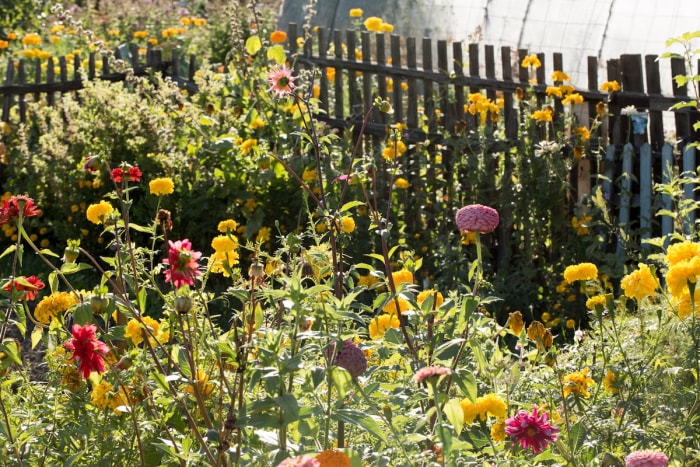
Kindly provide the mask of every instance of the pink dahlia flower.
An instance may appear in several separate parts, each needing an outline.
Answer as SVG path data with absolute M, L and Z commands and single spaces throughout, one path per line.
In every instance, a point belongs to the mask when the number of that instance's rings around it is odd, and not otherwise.
M 363 351 L 355 344 L 349 340 L 343 342 L 342 348 L 337 353 L 333 364 L 345 369 L 349 372 L 352 378 L 356 378 L 362 375 L 367 369 L 367 360 Z M 328 354 L 331 355 L 335 352 L 335 342 L 331 344 L 328 350 Z
M 546 413 L 539 415 L 536 406 L 533 406 L 533 412 L 529 413 L 523 410 L 519 411 L 516 415 L 506 420 L 505 434 L 513 438 L 514 443 L 519 443 L 522 449 L 531 449 L 534 454 L 538 453 L 548 446 L 549 442 L 556 441 L 558 434 L 558 428 L 551 426 L 548 422 L 548 417 Z
M 668 467 L 668 458 L 664 453 L 651 450 L 641 450 L 630 453 L 625 459 L 626 467 Z
M 413 379 L 414 382 L 419 383 L 427 379 L 444 375 L 449 375 L 452 373 L 451 369 L 443 367 L 433 366 L 428 366 L 420 369 L 414 374 Z
M 96 336 L 96 326 L 88 324 L 83 326 L 76 324 L 72 325 L 72 339 L 64 344 L 66 348 L 73 351 L 73 355 L 69 359 L 76 359 L 82 372 L 83 377 L 87 379 L 92 371 L 102 372 L 106 371 L 103 359 L 103 355 L 109 352 L 108 346 L 104 343 L 98 340 Z
M 277 467 L 320 467 L 321 463 L 314 457 L 310 455 L 303 455 L 290 458 L 286 459 L 279 463 Z
M 495 209 L 478 204 L 474 204 L 463 207 L 457 211 L 456 218 L 456 223 L 460 232 L 479 232 L 483 234 L 491 232 L 496 229 L 499 223 L 499 214 Z
M 184 285 L 193 285 L 195 278 L 201 275 L 201 271 L 199 271 L 197 261 L 201 256 L 201 252 L 193 251 L 191 243 L 187 238 L 181 241 L 168 241 L 169 247 L 168 259 L 164 259 L 163 263 L 169 266 L 164 272 L 166 282 L 172 282 L 177 289 Z
M 274 93 L 276 97 L 283 97 L 292 93 L 295 87 L 294 81 L 297 78 L 292 76 L 292 70 L 288 69 L 285 65 L 273 68 L 268 75 L 267 80 L 266 81 L 272 86 L 267 90 Z

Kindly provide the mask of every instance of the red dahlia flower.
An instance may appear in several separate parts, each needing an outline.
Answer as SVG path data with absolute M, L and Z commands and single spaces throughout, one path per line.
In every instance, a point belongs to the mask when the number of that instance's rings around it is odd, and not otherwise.
M 3 205 L 0 209 L 0 225 L 5 224 L 14 219 L 19 217 L 21 212 L 23 218 L 36 216 L 40 214 L 41 212 L 34 203 L 33 199 L 25 195 L 16 195 L 2 201 Z
M 532 448 L 532 452 L 536 454 L 542 451 L 551 442 L 556 441 L 558 434 L 558 428 L 551 426 L 548 422 L 548 417 L 546 413 L 538 415 L 537 407 L 533 405 L 533 410 L 531 414 L 523 410 L 519 411 L 516 415 L 506 420 L 505 434 L 513 438 L 514 445 L 518 443 L 524 449 Z
M 74 352 L 70 359 L 77 359 L 84 378 L 89 378 L 91 371 L 103 372 L 106 370 L 102 356 L 110 351 L 108 347 L 105 343 L 97 340 L 96 333 L 96 326 L 88 324 L 83 326 L 75 324 L 72 327 L 72 339 L 64 344 L 66 348 Z
M 456 214 L 456 224 L 461 232 L 479 232 L 485 234 L 494 231 L 499 223 L 499 214 L 495 209 L 478 204 L 463 206 Z
M 193 285 L 195 278 L 201 275 L 201 271 L 198 270 L 198 265 L 196 261 L 201 257 L 201 252 L 193 251 L 191 243 L 187 238 L 181 241 L 168 241 L 169 247 L 168 259 L 164 259 L 162 263 L 171 266 L 164 271 L 165 277 L 165 282 L 172 282 L 176 289 L 184 285 Z
M 142 173 L 138 167 L 130 167 L 125 171 L 120 167 L 111 170 L 111 176 L 115 183 L 122 183 L 124 176 L 128 176 L 128 181 L 133 182 L 140 182 L 142 175 Z
M 19 298 L 22 300 L 35 300 L 37 291 L 42 289 L 46 286 L 40 279 L 35 276 L 22 276 L 17 278 L 5 285 L 4 290 L 9 291 L 13 289 L 19 292 L 26 292 Z

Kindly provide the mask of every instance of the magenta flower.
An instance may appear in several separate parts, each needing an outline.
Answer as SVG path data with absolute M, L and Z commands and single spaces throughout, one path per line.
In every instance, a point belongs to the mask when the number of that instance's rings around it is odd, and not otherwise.
M 478 204 L 474 204 L 463 207 L 457 211 L 456 218 L 456 223 L 460 232 L 479 232 L 485 234 L 494 231 L 499 223 L 499 214 L 495 209 Z
M 76 324 L 72 325 L 72 339 L 64 344 L 66 348 L 74 352 L 70 359 L 76 359 L 82 372 L 83 377 L 87 379 L 92 371 L 103 372 L 106 370 L 102 356 L 110 351 L 108 347 L 105 343 L 97 340 L 96 334 L 96 326 L 88 324 L 83 326 Z
M 626 467 L 668 467 L 668 458 L 664 453 L 651 450 L 643 450 L 630 453 L 625 459 Z
M 169 247 L 168 259 L 164 259 L 162 263 L 171 266 L 164 271 L 165 277 L 165 282 L 172 282 L 175 288 L 179 288 L 184 285 L 193 285 L 195 278 L 201 275 L 201 271 L 199 271 L 197 261 L 201 256 L 201 252 L 193 251 L 191 243 L 187 238 L 181 241 L 168 241 Z
M 352 378 L 356 378 L 362 375 L 367 369 L 367 360 L 363 351 L 355 344 L 349 340 L 343 342 L 342 348 L 337 353 L 333 364 L 345 369 L 349 372 Z M 334 341 L 327 351 L 329 356 L 332 356 L 335 352 L 336 344 Z
M 453 372 L 449 368 L 434 366 L 428 366 L 420 369 L 414 374 L 413 379 L 414 382 L 419 383 L 427 379 L 444 375 L 449 375 Z
M 548 417 L 546 413 L 538 415 L 537 407 L 533 405 L 533 410 L 531 414 L 523 410 L 519 411 L 516 415 L 506 420 L 505 434 L 513 438 L 513 444 L 519 443 L 522 449 L 531 449 L 534 454 L 538 453 L 548 446 L 549 442 L 556 441 L 558 434 L 558 428 L 551 426 L 548 422 Z
M 320 467 L 321 463 L 314 457 L 310 455 L 303 455 L 290 458 L 288 458 L 279 463 L 276 467 Z
M 272 86 L 267 90 L 274 93 L 276 97 L 283 97 L 292 93 L 296 86 L 294 82 L 297 78 L 292 76 L 292 70 L 288 69 L 285 64 L 282 66 L 273 68 L 268 75 L 266 82 L 267 81 Z

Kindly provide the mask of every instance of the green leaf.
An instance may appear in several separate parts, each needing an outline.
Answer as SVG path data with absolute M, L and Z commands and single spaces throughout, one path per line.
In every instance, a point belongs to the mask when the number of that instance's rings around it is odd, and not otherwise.
M 215 123 L 217 122 L 213 119 L 207 116 L 201 116 L 199 122 L 201 126 L 209 126 L 217 124 Z
M 21 306 L 16 306 L 15 310 L 18 319 L 13 321 L 17 328 L 23 338 L 25 337 L 26 329 L 26 316 L 25 309 Z
M 144 315 L 147 310 L 146 306 L 147 304 L 147 292 L 145 287 L 140 289 L 138 294 L 137 297 L 137 303 L 140 313 Z
M 270 60 L 275 61 L 278 65 L 282 65 L 286 60 L 286 55 L 284 49 L 282 45 L 277 44 L 267 49 L 267 58 Z
M 452 425 L 457 435 L 461 433 L 464 423 L 464 412 L 458 399 L 450 399 L 445 405 L 443 410 L 447 418 Z
M 352 201 L 346 203 L 341 207 L 340 212 L 345 212 L 357 206 L 361 206 L 366 204 L 365 203 L 360 201 Z
M 340 399 L 343 399 L 350 388 L 352 384 L 352 378 L 347 370 L 337 367 L 333 367 L 329 369 L 329 375 L 334 385 L 338 391 L 338 395 Z
M 83 303 L 78 305 L 73 313 L 73 319 L 76 324 L 84 325 L 85 324 L 92 323 L 93 319 L 92 309 L 89 303 Z
M 153 378 L 160 388 L 167 392 L 169 392 L 169 386 L 164 376 L 160 373 L 154 370 L 151 374 L 152 378 Z
M 332 416 L 333 419 L 347 423 L 361 428 L 386 444 L 387 440 L 386 436 L 375 420 L 367 414 L 363 412 L 347 408 L 343 408 L 336 411 Z
M 41 255 L 54 257 L 59 258 L 60 256 L 49 249 L 42 249 L 37 252 Z
M 155 232 L 155 228 L 153 227 L 145 227 L 138 224 L 130 223 L 129 224 L 129 228 L 132 230 L 144 233 L 154 234 Z
M 0 350 L 3 351 L 11 362 L 21 366 L 22 364 L 19 347 L 16 341 L 12 340 L 7 340 L 0 346 Z
M 460 388 L 462 392 L 471 402 L 475 403 L 477 398 L 478 392 L 478 388 L 476 379 L 474 375 L 470 372 L 466 370 L 462 369 L 458 369 L 453 373 L 453 377 L 455 382 Z
M 85 454 L 86 450 L 83 450 L 71 456 L 64 462 L 63 467 L 69 467 L 73 466 L 76 462 L 77 461 L 81 460 L 82 456 Z
M 286 394 L 279 397 L 274 398 L 275 403 L 283 410 L 283 423 L 288 424 L 293 422 L 299 419 L 299 406 L 297 401 L 295 397 L 291 394 Z
M 31 337 L 31 347 L 33 350 L 36 346 L 41 340 L 43 336 L 43 330 L 41 327 L 37 326 L 32 330 Z
M 4 250 L 2 254 L 0 254 L 0 259 L 11 253 L 15 252 L 17 248 L 16 244 L 13 244 Z
M 253 35 L 248 38 L 245 43 L 246 50 L 249 55 L 253 56 L 262 48 L 262 44 L 260 39 L 258 35 Z
M 65 263 L 61 265 L 60 271 L 65 275 L 76 273 L 85 270 L 92 269 L 91 265 L 84 263 Z
M 58 275 L 56 271 L 53 271 L 49 274 L 48 279 L 50 289 L 52 293 L 57 291 L 58 287 Z

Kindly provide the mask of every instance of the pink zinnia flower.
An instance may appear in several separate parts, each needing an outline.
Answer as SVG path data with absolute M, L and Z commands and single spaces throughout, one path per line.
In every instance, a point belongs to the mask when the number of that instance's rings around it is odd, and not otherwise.
M 34 205 L 34 200 L 26 195 L 16 195 L 2 201 L 3 203 L 2 207 L 0 207 L 0 226 L 14 219 L 19 217 L 21 212 L 23 218 L 37 216 L 42 212 Z
M 533 410 L 531 414 L 523 410 L 519 411 L 516 415 L 506 420 L 505 433 L 513 438 L 514 444 L 519 443 L 522 448 L 526 449 L 530 448 L 535 454 L 540 452 L 547 447 L 548 443 L 557 440 L 558 428 L 551 426 L 548 422 L 548 417 L 546 413 L 538 415 L 537 407 L 533 405 Z
M 457 211 L 456 218 L 457 225 L 460 232 L 479 232 L 485 234 L 494 231 L 499 223 L 499 214 L 495 209 L 478 204 L 474 204 L 463 207 Z
M 191 243 L 187 238 L 181 241 L 168 241 L 169 247 L 169 255 L 168 259 L 164 259 L 162 263 L 171 266 L 164 271 L 165 277 L 165 282 L 172 282 L 177 289 L 184 285 L 193 285 L 195 278 L 201 275 L 201 271 L 199 271 L 197 261 L 201 256 L 201 252 L 193 251 Z
M 434 377 L 438 377 L 444 375 L 449 375 L 453 372 L 449 368 L 434 366 L 428 366 L 420 369 L 414 374 L 413 379 L 414 382 L 419 383 L 427 379 Z
M 286 459 L 279 463 L 276 467 L 320 467 L 321 463 L 314 457 L 310 455 L 303 455 L 290 458 Z
M 22 276 L 5 285 L 4 290 L 9 291 L 13 289 L 19 292 L 24 292 L 19 299 L 24 300 L 35 300 L 37 291 L 42 289 L 46 286 L 40 279 L 35 276 L 30 276 L 28 277 Z
M 72 327 L 72 339 L 64 344 L 66 348 L 74 352 L 70 359 L 77 359 L 84 378 L 89 378 L 91 371 L 103 372 L 106 370 L 102 356 L 110 351 L 108 347 L 105 343 L 97 340 L 96 333 L 97 328 L 90 324 L 82 326 L 75 324 Z
M 284 66 L 273 68 L 268 75 L 267 82 L 272 85 L 268 90 L 274 92 L 276 97 L 283 97 L 292 93 L 295 86 L 294 81 L 297 78 L 292 76 L 292 70 L 288 69 L 285 64 Z
M 668 458 L 664 453 L 651 450 L 643 450 L 630 453 L 625 459 L 626 467 L 668 467 Z
M 355 344 L 349 340 L 343 342 L 342 348 L 337 353 L 333 364 L 345 369 L 348 371 L 352 378 L 356 378 L 362 375 L 367 369 L 367 360 L 363 351 Z M 331 356 L 335 353 L 336 344 L 334 341 L 328 349 L 328 355 Z

